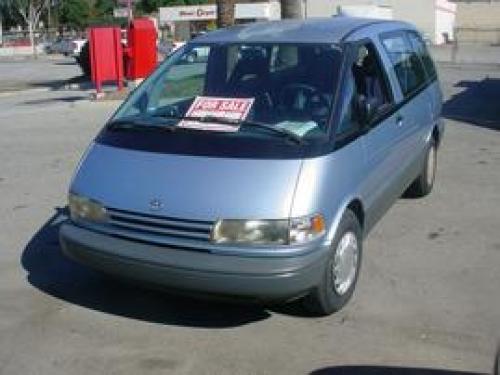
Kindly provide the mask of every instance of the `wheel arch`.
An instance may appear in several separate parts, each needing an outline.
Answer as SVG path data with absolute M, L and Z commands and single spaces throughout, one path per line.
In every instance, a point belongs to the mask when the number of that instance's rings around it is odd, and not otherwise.
M 364 237 L 365 229 L 365 219 L 366 217 L 365 212 L 365 208 L 362 201 L 359 197 L 352 197 L 345 200 L 344 204 L 341 205 L 339 210 L 336 213 L 327 234 L 327 239 L 330 244 L 333 241 L 339 224 L 341 219 L 344 214 L 348 209 L 352 211 L 356 216 L 359 221 Z

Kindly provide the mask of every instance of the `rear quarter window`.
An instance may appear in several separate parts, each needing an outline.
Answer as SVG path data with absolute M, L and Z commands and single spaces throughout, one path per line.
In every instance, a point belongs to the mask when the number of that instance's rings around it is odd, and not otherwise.
M 408 36 L 411 44 L 413 48 L 417 53 L 421 60 L 424 66 L 429 79 L 435 79 L 437 76 L 435 65 L 429 52 L 428 49 L 423 40 L 417 33 L 413 32 L 408 32 Z
M 405 97 L 410 96 L 427 82 L 427 77 L 425 69 L 421 59 L 417 52 L 412 46 L 408 37 L 402 32 L 398 32 L 380 36 L 385 51 L 389 57 L 403 93 Z

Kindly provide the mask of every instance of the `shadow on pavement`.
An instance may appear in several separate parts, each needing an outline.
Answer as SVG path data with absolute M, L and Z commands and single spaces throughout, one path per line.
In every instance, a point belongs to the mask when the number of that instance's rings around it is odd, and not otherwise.
M 310 373 L 310 375 L 481 375 L 475 373 L 447 370 L 428 369 L 420 368 L 387 367 L 381 366 L 342 366 L 338 367 L 332 367 L 316 370 Z
M 208 328 L 227 328 L 239 326 L 268 318 L 272 315 L 261 306 L 228 304 L 209 301 L 204 301 L 171 295 L 158 291 L 146 289 L 133 285 L 125 284 L 82 266 L 64 257 L 60 249 L 58 240 L 59 226 L 67 217 L 67 209 L 57 209 L 56 213 L 45 223 L 31 239 L 24 250 L 21 259 L 22 266 L 28 272 L 27 279 L 29 283 L 43 292 L 71 303 L 107 313 L 149 322 L 172 325 Z
M 446 118 L 459 121 L 486 128 L 496 130 L 500 130 L 500 107 L 498 100 L 500 89 L 500 79 L 486 78 L 480 81 L 461 81 L 454 86 L 466 89 L 465 90 L 453 96 L 443 104 L 443 116 Z
M 81 100 L 85 100 L 89 99 L 89 95 L 75 95 L 73 96 L 69 96 L 53 98 L 30 100 L 24 102 L 21 104 L 28 105 L 33 105 L 48 104 L 54 102 L 64 102 L 71 103 L 76 102 Z
M 54 65 L 61 66 L 66 66 L 77 65 L 77 61 L 75 60 L 73 61 L 64 61 L 54 62 Z
M 61 79 L 41 81 L 32 82 L 28 83 L 31 88 L 48 88 L 51 90 L 59 90 L 67 88 L 84 90 L 88 89 L 93 88 L 93 84 L 89 80 L 89 78 L 83 75 L 79 75 L 68 79 Z

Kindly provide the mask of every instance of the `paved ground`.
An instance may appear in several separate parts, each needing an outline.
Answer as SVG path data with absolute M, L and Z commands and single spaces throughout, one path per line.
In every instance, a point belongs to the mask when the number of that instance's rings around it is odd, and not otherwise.
M 491 372 L 496 341 L 500 336 L 500 116 L 498 102 L 500 71 L 478 66 L 442 68 L 441 75 L 447 98 L 446 116 L 463 121 L 448 121 L 447 135 L 440 155 L 439 174 L 435 191 L 425 200 L 401 200 L 386 216 L 366 242 L 362 276 L 353 301 L 345 310 L 331 317 L 318 319 L 303 317 L 297 308 L 267 309 L 249 306 L 231 306 L 177 298 L 112 281 L 62 258 L 57 242 L 57 227 L 71 174 L 86 146 L 115 106 L 115 102 L 89 103 L 81 92 L 17 93 L 0 96 L 0 335 L 0 374 L 278 374 L 333 374 L 368 375 L 392 373 L 386 367 L 397 366 L 397 374 L 422 374 L 408 370 L 425 368 L 484 373 Z M 450 373 L 431 371 L 424 374 L 446 375 Z
M 41 55 L 36 61 L 31 58 L 0 58 L 0 93 L 22 90 L 33 89 L 45 89 L 56 88 L 70 81 L 77 80 L 81 75 L 81 71 L 74 58 L 60 55 Z

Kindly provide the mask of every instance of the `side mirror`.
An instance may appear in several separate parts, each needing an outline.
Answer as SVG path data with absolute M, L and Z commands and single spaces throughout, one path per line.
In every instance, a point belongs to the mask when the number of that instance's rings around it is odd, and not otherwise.
M 375 116 L 379 108 L 378 102 L 376 98 L 368 98 L 363 95 L 357 95 L 354 102 L 355 108 L 355 113 L 357 118 L 359 122 L 362 126 L 367 126 Z

